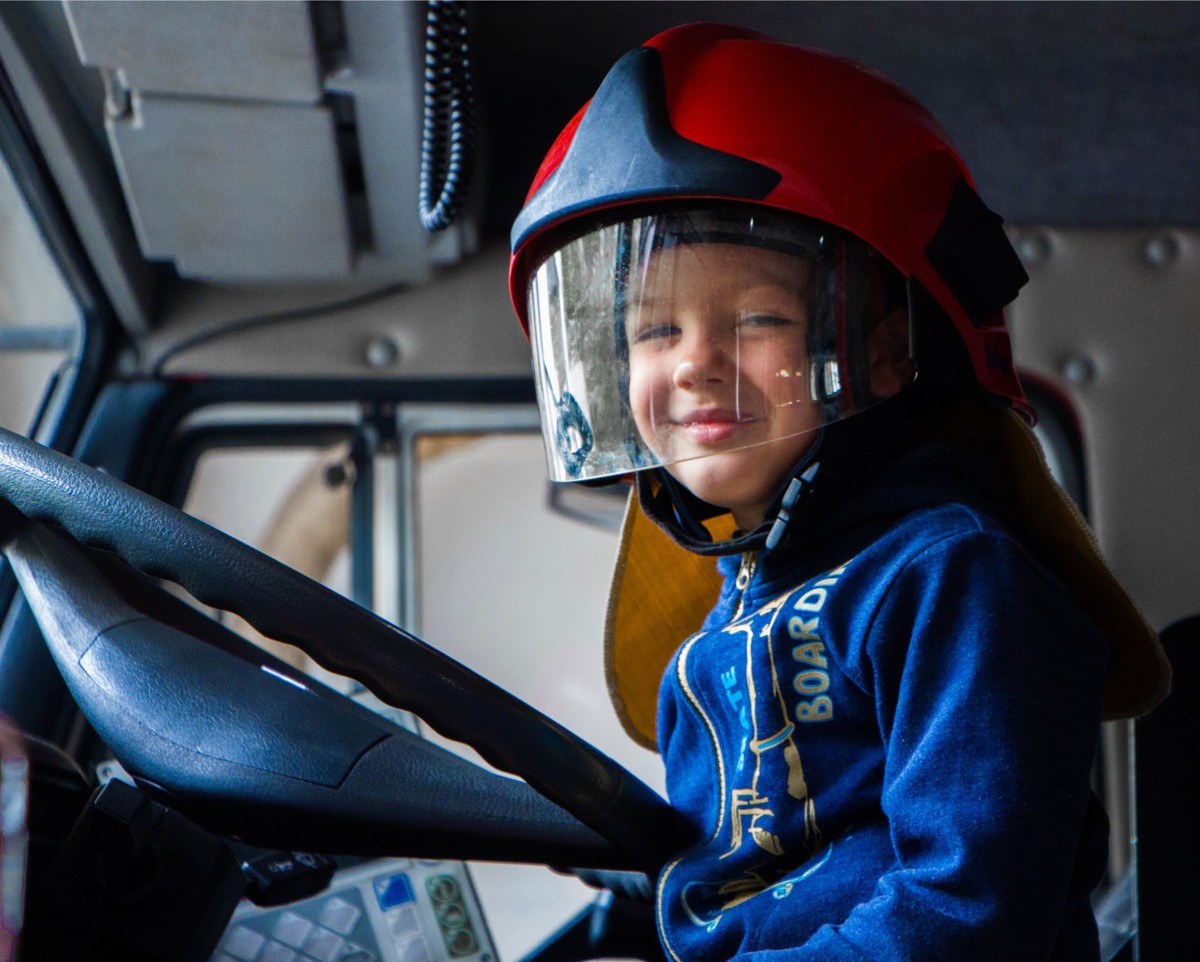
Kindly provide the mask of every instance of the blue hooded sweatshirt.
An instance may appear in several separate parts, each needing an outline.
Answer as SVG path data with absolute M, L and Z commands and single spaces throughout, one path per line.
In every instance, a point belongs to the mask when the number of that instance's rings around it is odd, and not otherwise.
M 1089 897 L 1104 872 L 1108 821 L 1089 787 L 1110 652 L 1094 623 L 1013 532 L 985 464 L 960 450 L 928 444 L 904 457 L 803 540 L 804 547 L 718 562 L 726 580 L 719 604 L 668 665 L 660 692 L 657 729 L 670 798 L 702 840 L 665 866 L 658 881 L 657 914 L 661 941 L 673 962 L 867 962 L 911 960 L 1096 962 L 1100 950 Z

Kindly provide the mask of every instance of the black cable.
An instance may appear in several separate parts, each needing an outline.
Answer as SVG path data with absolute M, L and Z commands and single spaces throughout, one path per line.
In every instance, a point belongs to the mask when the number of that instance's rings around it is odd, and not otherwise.
M 473 172 L 475 140 L 475 102 L 470 62 L 466 3 L 452 0 L 430 0 L 428 4 L 425 51 L 424 108 L 421 169 L 419 185 L 419 213 L 422 226 L 429 232 L 444 230 L 454 222 L 465 199 Z
M 154 362 L 152 377 L 162 377 L 165 365 L 173 358 L 191 348 L 229 334 L 261 326 L 298 320 L 329 314 L 334 314 L 373 303 L 399 293 L 407 288 L 405 284 L 396 283 L 338 301 L 238 319 L 201 332 L 172 346 Z

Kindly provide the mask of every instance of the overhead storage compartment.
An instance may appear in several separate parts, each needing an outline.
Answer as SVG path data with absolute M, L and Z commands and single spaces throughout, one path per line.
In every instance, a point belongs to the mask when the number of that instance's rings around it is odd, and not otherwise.
M 453 262 L 474 245 L 476 231 L 469 214 L 443 234 L 430 235 L 421 227 L 418 214 L 418 180 L 421 154 L 424 3 L 306 3 L 295 0 L 268 3 L 68 2 L 64 3 L 81 63 L 101 70 L 107 91 L 105 127 L 142 252 L 147 259 L 171 262 L 181 277 L 218 282 L 326 281 L 378 274 L 401 280 L 423 280 L 433 265 Z

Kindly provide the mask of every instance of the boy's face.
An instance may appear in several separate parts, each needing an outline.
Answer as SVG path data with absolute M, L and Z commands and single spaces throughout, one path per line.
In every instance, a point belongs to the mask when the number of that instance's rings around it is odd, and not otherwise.
M 815 273 L 811 264 L 799 256 L 768 249 L 725 243 L 690 243 L 662 249 L 649 259 L 638 303 L 627 305 L 627 332 L 630 349 L 630 404 L 640 436 L 676 479 L 704 501 L 729 509 L 741 530 L 756 527 L 785 476 L 813 443 L 821 419 L 809 388 L 809 362 L 806 347 L 809 297 Z

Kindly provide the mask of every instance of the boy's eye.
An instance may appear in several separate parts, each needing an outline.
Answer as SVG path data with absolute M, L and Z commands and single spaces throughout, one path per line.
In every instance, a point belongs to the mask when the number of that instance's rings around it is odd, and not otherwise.
M 738 327 L 759 328 L 772 328 L 788 326 L 794 323 L 792 319 L 783 315 L 766 312 L 757 312 L 743 315 L 738 320 Z
M 665 323 L 648 324 L 638 329 L 635 338 L 635 343 L 646 343 L 671 338 L 679 333 L 679 329 L 675 324 Z

